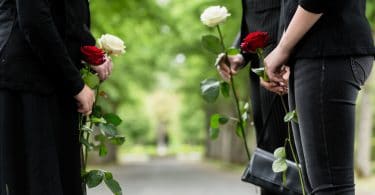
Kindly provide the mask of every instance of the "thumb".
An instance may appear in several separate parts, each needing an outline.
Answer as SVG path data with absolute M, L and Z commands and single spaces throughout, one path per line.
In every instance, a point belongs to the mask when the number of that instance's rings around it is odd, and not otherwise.
M 231 72 L 234 74 L 237 74 L 240 66 L 239 65 L 238 63 L 233 63 L 231 68 Z

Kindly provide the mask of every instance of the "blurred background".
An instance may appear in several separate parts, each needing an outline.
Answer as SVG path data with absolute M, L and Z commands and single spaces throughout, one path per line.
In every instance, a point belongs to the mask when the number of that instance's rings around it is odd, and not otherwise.
M 232 15 L 223 28 L 227 46 L 231 44 L 239 30 L 241 15 L 241 0 L 144 0 L 140 1 L 130 0 L 91 0 L 92 29 L 97 38 L 104 33 L 111 33 L 124 39 L 128 48 L 125 56 L 114 59 L 115 65 L 112 78 L 102 86 L 107 94 L 106 100 L 99 100 L 101 105 L 109 111 L 118 113 L 122 118 L 121 133 L 126 136 L 126 144 L 119 148 L 112 147 L 107 158 L 100 158 L 91 153 L 91 166 L 112 170 L 124 189 L 124 194 L 133 195 L 184 195 L 190 194 L 199 195 L 258 194 L 258 188 L 240 181 L 242 172 L 247 164 L 246 157 L 241 140 L 236 137 L 234 127 L 228 126 L 222 128 L 218 140 L 210 141 L 208 134 L 210 115 L 214 113 L 233 113 L 233 101 L 224 98 L 213 104 L 205 103 L 200 94 L 199 83 L 206 78 L 218 76 L 213 65 L 216 57 L 202 49 L 200 42 L 201 36 L 210 33 L 208 28 L 201 24 L 199 16 L 206 7 L 219 4 L 227 7 Z M 358 102 L 357 117 L 356 156 L 357 194 L 364 195 L 375 194 L 375 136 L 374 132 L 375 76 L 374 74 L 362 91 Z M 241 98 L 248 102 L 248 68 L 236 77 Z M 368 0 L 367 13 L 372 26 L 375 31 L 375 0 Z M 102 186 L 94 190 L 89 190 L 89 194 L 96 195 L 112 194 Z M 254 130 L 249 128 L 248 135 L 253 150 L 255 146 Z

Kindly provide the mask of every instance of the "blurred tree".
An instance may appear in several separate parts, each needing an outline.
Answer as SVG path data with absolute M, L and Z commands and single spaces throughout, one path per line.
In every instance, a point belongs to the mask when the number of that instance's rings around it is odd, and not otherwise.
M 371 95 L 373 92 L 370 85 L 366 85 L 363 89 L 362 96 L 359 108 L 360 108 L 359 121 L 357 150 L 356 163 L 356 169 L 359 177 L 367 177 L 371 176 L 372 172 L 371 161 L 372 137 L 373 133 L 372 134 L 373 128 L 373 113 L 374 113 L 372 105 L 373 105 L 373 101 Z M 368 81 L 373 83 L 373 76 L 372 75 Z
M 374 114 L 373 108 L 374 102 L 374 87 L 375 83 L 374 76 L 371 76 L 368 80 L 365 86 L 362 91 L 362 97 L 360 101 L 358 123 L 359 123 L 358 128 L 356 155 L 356 171 L 359 177 L 369 177 L 372 173 L 371 158 L 373 146 L 372 142 L 373 136 L 373 131 L 374 124 L 373 120 Z M 366 13 L 370 23 L 373 29 L 375 28 L 375 0 L 367 0 L 367 6 Z

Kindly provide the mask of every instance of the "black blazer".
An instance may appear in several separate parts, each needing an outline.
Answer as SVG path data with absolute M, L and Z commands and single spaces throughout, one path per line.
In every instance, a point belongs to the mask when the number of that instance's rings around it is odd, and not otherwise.
M 79 49 L 81 45 L 92 45 L 96 43 L 89 31 L 89 17 L 88 4 L 87 0 L 0 0 L 0 88 L 7 88 L 15 90 L 33 91 L 43 93 L 51 93 L 58 88 L 63 89 L 65 93 L 75 95 L 82 89 L 84 84 L 79 73 L 80 57 Z
M 374 55 L 375 51 L 371 29 L 365 14 L 366 6 L 366 0 L 281 0 L 283 6 L 282 17 L 283 21 L 282 26 L 283 29 L 287 28 L 299 4 L 306 10 L 316 13 L 324 13 L 322 17 L 303 38 L 296 47 L 293 56 L 297 58 L 306 58 L 332 56 L 355 55 Z
M 260 86 L 259 82 L 259 77 L 254 73 L 251 70 L 249 74 L 250 78 L 250 92 L 255 130 L 256 130 L 257 144 L 261 148 L 271 152 L 276 148 L 283 144 L 286 132 L 286 126 L 282 119 L 284 112 L 282 109 L 282 105 L 277 96 L 277 94 L 270 92 Z M 279 32 L 279 28 L 281 1 L 279 0 L 242 0 L 243 12 L 241 31 L 235 43 L 235 46 L 239 46 L 241 42 L 249 32 L 260 31 L 268 32 L 270 37 L 269 45 L 265 49 L 265 54 L 267 54 L 276 47 Z M 251 61 L 251 67 L 254 68 L 259 67 L 259 60 L 256 54 L 243 53 L 246 60 L 246 64 Z M 276 127 L 278 131 L 274 131 Z M 271 116 L 268 114 L 272 112 Z
M 280 15 L 281 1 L 279 0 L 242 0 L 243 12 L 241 30 L 235 42 L 235 45 L 237 48 L 249 32 L 260 31 L 268 32 L 270 37 L 269 45 L 265 49 L 265 54 L 267 54 L 273 50 L 276 47 L 279 31 L 280 24 L 279 26 Z M 247 62 L 252 61 L 257 61 L 258 59 L 257 54 L 250 54 L 242 53 Z M 258 63 L 252 63 L 252 66 L 258 66 Z

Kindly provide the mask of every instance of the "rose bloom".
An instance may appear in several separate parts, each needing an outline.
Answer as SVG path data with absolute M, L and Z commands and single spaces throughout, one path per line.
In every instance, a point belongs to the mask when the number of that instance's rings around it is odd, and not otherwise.
M 242 51 L 249 53 L 256 53 L 257 49 L 265 48 L 267 45 L 269 40 L 269 36 L 267 32 L 252 32 L 247 35 L 241 44 L 241 47 Z
M 127 51 L 125 51 L 126 47 L 121 39 L 113 35 L 107 34 L 104 35 L 103 34 L 99 40 L 98 39 L 98 44 L 99 48 L 104 49 L 108 54 L 117 56 L 118 55 L 123 54 Z
M 201 15 L 200 18 L 203 24 L 204 24 L 210 27 L 214 27 L 226 21 L 227 17 L 228 17 L 232 14 L 228 13 L 228 12 L 227 8 L 223 6 L 210 6 L 212 7 L 208 7 Z
M 83 55 L 83 60 L 89 64 L 95 66 L 103 64 L 105 61 L 105 54 L 104 50 L 101 49 L 96 47 L 97 46 L 82 46 L 80 49 L 80 50 Z

